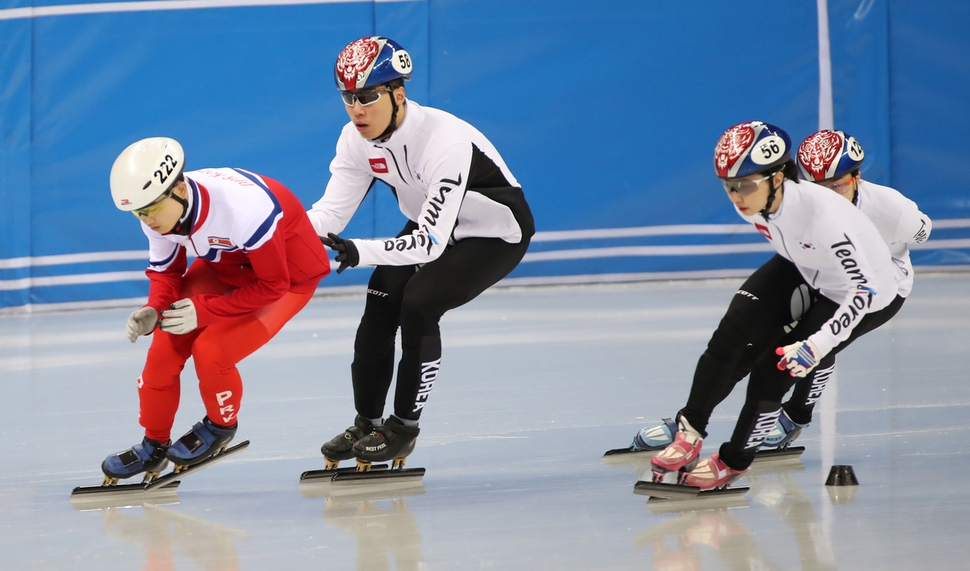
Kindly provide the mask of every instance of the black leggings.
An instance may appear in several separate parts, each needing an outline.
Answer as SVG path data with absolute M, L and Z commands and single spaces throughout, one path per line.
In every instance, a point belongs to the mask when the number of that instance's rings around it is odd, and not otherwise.
M 706 438 L 706 428 L 714 408 L 728 396 L 739 381 L 748 375 L 758 358 L 768 350 L 773 352 L 784 335 L 810 306 L 817 296 L 807 285 L 795 265 L 776 254 L 752 274 L 735 294 L 729 306 L 697 364 L 687 405 L 678 413 Z
M 781 399 L 798 379 L 791 376 L 788 370 L 779 370 L 777 364 L 780 358 L 769 349 L 757 361 L 751 371 L 746 398 L 730 441 L 721 445 L 720 458 L 730 467 L 737 470 L 748 469 L 758 448 L 773 427 L 781 409 Z M 796 327 L 780 339 L 777 346 L 783 346 L 803 340 L 820 329 L 835 313 L 840 304 L 820 295 L 813 305 L 801 319 Z M 906 299 L 897 295 L 889 305 L 882 309 L 864 316 L 853 329 L 848 339 L 838 345 L 820 361 L 817 369 L 830 369 L 834 364 L 835 355 L 861 336 L 879 327 L 890 320 L 900 309 Z
M 839 304 L 810 289 L 793 263 L 776 254 L 751 275 L 737 292 L 698 363 L 687 404 L 679 413 L 706 438 L 706 428 L 714 408 L 728 396 L 738 382 L 750 373 L 747 397 L 731 441 L 722 446 L 721 458 L 734 469 L 746 469 L 765 435 L 768 423 L 773 429 L 784 395 L 795 384 L 795 390 L 785 409 L 796 423 L 807 424 L 811 419 L 812 409 L 834 368 L 836 354 L 860 336 L 880 326 L 891 318 L 902 305 L 904 298 L 898 297 L 886 308 L 865 316 L 854 329 L 849 339 L 828 353 L 810 374 L 803 378 L 791 377 L 788 370 L 778 370 L 775 349 L 805 339 L 820 328 L 834 314 Z
M 511 272 L 523 258 L 529 246 L 530 238 L 524 238 L 519 244 L 511 244 L 496 238 L 468 238 L 449 246 L 439 258 L 422 266 L 376 266 L 369 282 L 364 313 L 357 331 L 354 360 L 351 366 L 356 410 L 364 418 L 382 418 L 386 399 L 393 376 L 396 331 L 401 328 L 402 354 L 398 367 L 393 414 L 403 419 L 418 420 L 438 374 L 441 358 L 440 319 L 445 312 L 469 302 Z M 418 226 L 410 221 L 399 235 L 409 234 Z

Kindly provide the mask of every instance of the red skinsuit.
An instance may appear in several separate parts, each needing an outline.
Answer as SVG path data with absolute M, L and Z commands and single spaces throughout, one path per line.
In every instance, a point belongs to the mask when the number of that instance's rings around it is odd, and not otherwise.
M 149 294 L 148 304 L 161 314 L 174 301 L 190 297 L 197 311 L 198 328 L 184 335 L 173 335 L 156 328 L 139 384 L 140 422 L 149 438 L 162 442 L 169 440 L 180 397 L 180 374 L 189 356 L 193 358 L 207 417 L 218 425 L 229 426 L 235 424 L 242 394 L 242 383 L 236 364 L 267 342 L 310 300 L 320 280 L 330 272 L 329 260 L 299 200 L 279 182 L 239 169 L 207 169 L 185 173 L 194 211 L 193 226 L 189 236 L 161 235 L 142 225 L 150 243 Z M 189 246 L 198 257 L 186 271 L 186 250 Z

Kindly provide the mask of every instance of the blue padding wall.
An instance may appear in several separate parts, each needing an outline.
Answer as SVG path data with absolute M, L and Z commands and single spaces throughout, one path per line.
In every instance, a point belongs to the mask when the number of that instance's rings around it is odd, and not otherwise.
M 332 65 L 338 51 L 352 39 L 375 33 L 394 37 L 410 51 L 417 67 L 407 95 L 417 102 L 447 110 L 471 122 L 493 140 L 524 187 L 540 231 L 527 258 L 511 277 L 543 279 L 620 274 L 644 276 L 754 268 L 770 254 L 764 239 L 743 227 L 712 174 L 711 153 L 722 130 L 754 118 L 784 126 L 797 141 L 819 128 L 819 46 L 816 1 L 775 1 L 663 3 L 638 0 L 546 2 L 499 0 L 351 1 L 198 8 L 200 2 L 165 3 L 180 9 L 152 9 L 155 3 L 0 0 L 0 263 L 0 307 L 134 298 L 147 293 L 145 239 L 133 217 L 113 209 L 107 185 L 111 162 L 124 147 L 143 136 L 176 137 L 187 150 L 189 168 L 239 166 L 286 183 L 308 207 L 322 194 L 339 129 L 348 119 L 333 86 Z M 969 8 L 958 3 L 944 9 L 913 8 L 900 0 L 828 3 L 835 123 L 861 140 L 868 154 L 863 176 L 901 189 L 939 223 L 927 248 L 913 253 L 917 265 L 967 265 L 970 204 L 963 183 L 970 174 L 970 114 L 964 104 L 970 81 Z M 343 235 L 378 238 L 396 233 L 405 222 L 386 186 L 375 188 Z M 324 279 L 324 287 L 365 283 L 370 271 L 360 268 Z

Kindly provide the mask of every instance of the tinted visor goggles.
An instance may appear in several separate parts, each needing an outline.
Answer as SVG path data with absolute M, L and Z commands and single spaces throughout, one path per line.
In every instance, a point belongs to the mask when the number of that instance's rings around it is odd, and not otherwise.
M 756 191 L 762 182 L 774 175 L 767 175 L 757 179 L 722 179 L 722 184 L 729 195 L 732 191 L 737 193 L 741 196 L 746 196 Z
M 354 106 L 355 102 L 359 102 L 363 106 L 368 106 L 376 103 L 384 92 L 389 92 L 389 89 L 382 87 L 375 87 L 373 88 L 365 89 L 354 91 L 340 91 L 341 97 L 345 105 L 349 107 Z

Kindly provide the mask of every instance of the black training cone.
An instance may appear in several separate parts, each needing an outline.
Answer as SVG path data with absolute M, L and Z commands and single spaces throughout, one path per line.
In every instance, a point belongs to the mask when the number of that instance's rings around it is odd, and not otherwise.
M 833 465 L 825 484 L 827 486 L 857 486 L 859 483 L 854 473 L 852 466 L 846 465 Z

